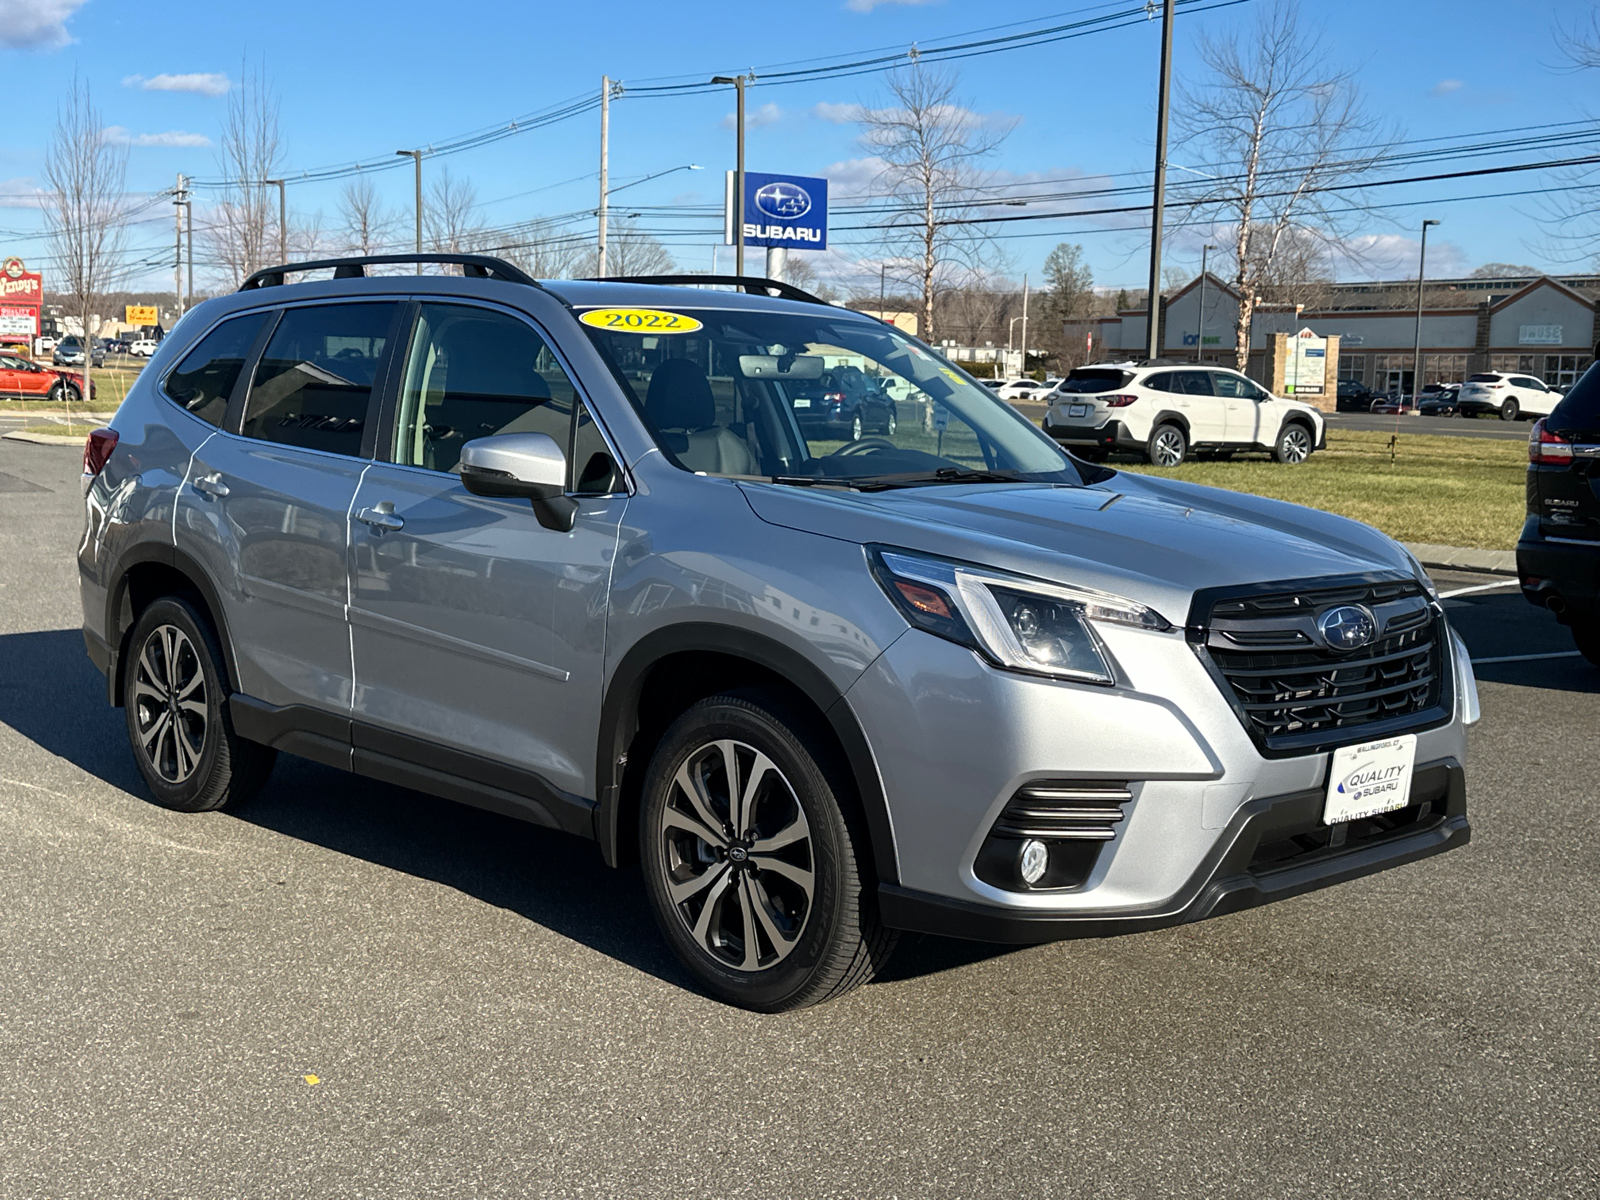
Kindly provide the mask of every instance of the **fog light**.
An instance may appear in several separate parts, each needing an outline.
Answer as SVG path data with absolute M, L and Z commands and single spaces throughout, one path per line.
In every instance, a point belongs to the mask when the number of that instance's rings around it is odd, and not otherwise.
M 1031 886 L 1039 882 L 1045 874 L 1048 866 L 1048 848 L 1041 840 L 1029 839 L 1023 843 L 1019 855 L 1018 864 L 1022 879 Z

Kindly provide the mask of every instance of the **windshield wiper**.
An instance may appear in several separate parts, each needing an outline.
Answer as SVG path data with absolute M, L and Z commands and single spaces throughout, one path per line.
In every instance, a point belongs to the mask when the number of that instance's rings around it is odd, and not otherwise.
M 780 475 L 768 476 L 768 481 L 777 484 L 812 487 L 817 486 L 831 486 L 851 489 L 856 488 L 858 480 L 847 477 L 823 477 Z
M 937 484 L 992 483 L 1030 482 L 1011 472 L 1000 472 L 951 467 L 943 467 L 931 472 L 914 472 L 856 476 L 770 476 L 770 482 L 800 486 L 831 486 L 866 492 Z

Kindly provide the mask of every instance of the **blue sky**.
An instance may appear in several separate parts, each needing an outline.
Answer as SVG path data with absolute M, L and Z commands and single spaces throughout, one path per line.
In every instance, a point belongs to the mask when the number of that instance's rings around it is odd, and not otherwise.
M 610 1 L 602 4 L 277 1 L 269 6 L 168 2 L 151 7 L 91 0 L 4 0 L 0 55 L 8 86 L 8 133 L 0 151 L 0 253 L 39 256 L 39 214 L 30 205 L 58 102 L 75 70 L 90 83 L 106 120 L 131 139 L 129 187 L 139 193 L 170 187 L 177 172 L 214 177 L 220 124 L 243 59 L 263 65 L 281 102 L 287 172 L 356 160 L 384 162 L 399 148 L 441 141 L 599 88 L 599 78 L 701 77 L 818 57 L 837 58 L 1019 21 L 1019 29 L 1086 6 L 1084 0 L 1035 4 L 837 0 L 787 5 Z M 1306 16 L 1325 23 L 1332 60 L 1355 69 L 1372 109 L 1397 121 L 1411 138 L 1454 135 L 1579 118 L 1598 81 L 1561 72 L 1551 30 L 1595 11 L 1592 3 L 1508 4 L 1503 0 L 1346 1 L 1305 5 Z M 1056 178 L 1150 170 L 1159 25 L 1153 22 L 1077 40 L 967 60 L 958 93 L 973 110 L 1016 126 L 991 165 L 1009 178 Z M 1532 200 L 1446 200 L 1558 181 L 1529 173 L 1507 179 L 1395 187 L 1382 199 L 1403 204 L 1371 222 L 1377 275 L 1413 273 L 1415 227 L 1425 215 L 1445 220 L 1430 239 L 1430 275 L 1499 260 L 1573 269 L 1543 252 Z M 625 97 L 612 106 L 613 183 L 693 162 L 708 169 L 671 175 L 628 191 L 630 204 L 721 203 L 721 171 L 732 165 L 731 94 L 661 99 Z M 430 163 L 470 180 L 491 222 L 511 222 L 593 206 L 599 118 L 586 116 Z M 855 126 L 837 119 L 844 107 L 882 96 L 881 79 L 871 76 L 750 89 L 749 169 L 829 175 L 839 193 L 869 177 Z M 1107 229 L 1078 234 L 1099 284 L 1141 286 L 1145 272 L 1146 236 Z M 1195 73 L 1194 37 L 1251 21 L 1260 0 L 1178 19 L 1175 70 L 1180 79 Z M 1085 230 L 1081 220 L 1008 227 L 1012 275 L 1034 277 L 1061 230 Z M 336 225 L 339 184 L 292 186 L 290 206 Z M 409 212 L 411 178 L 403 166 L 374 176 L 386 201 Z M 708 268 L 715 234 L 709 229 L 672 249 L 685 268 Z M 137 231 L 140 246 L 170 245 L 171 216 Z M 1192 270 L 1199 260 L 1194 237 L 1178 236 L 1172 258 Z M 869 248 L 837 232 L 833 243 L 846 256 L 871 257 Z

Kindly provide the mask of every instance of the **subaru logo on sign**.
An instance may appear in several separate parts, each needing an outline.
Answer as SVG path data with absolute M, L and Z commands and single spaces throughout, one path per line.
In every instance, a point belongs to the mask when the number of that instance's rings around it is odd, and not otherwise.
M 1356 606 L 1341 606 L 1324 611 L 1316 620 L 1317 629 L 1328 646 L 1337 651 L 1352 651 L 1369 645 L 1377 635 L 1377 625 L 1373 614 L 1364 607 Z
M 790 182 L 774 182 L 759 188 L 754 195 L 755 204 L 759 211 L 768 216 L 786 220 L 793 220 L 805 215 L 811 209 L 811 198 L 804 189 Z

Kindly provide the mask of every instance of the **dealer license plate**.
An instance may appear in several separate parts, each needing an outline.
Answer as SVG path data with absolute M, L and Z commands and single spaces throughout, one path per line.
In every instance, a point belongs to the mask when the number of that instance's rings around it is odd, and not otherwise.
M 807 409 L 811 407 L 811 400 L 807 398 L 794 399 L 793 407 L 797 409 Z
M 1068 413 L 1069 417 L 1084 417 L 1088 415 L 1089 411 L 1089 405 L 1085 404 L 1071 404 L 1068 408 Z
M 1409 801 L 1417 738 L 1408 734 L 1383 740 L 1337 749 L 1332 754 L 1323 821 L 1330 826 L 1407 807 Z

